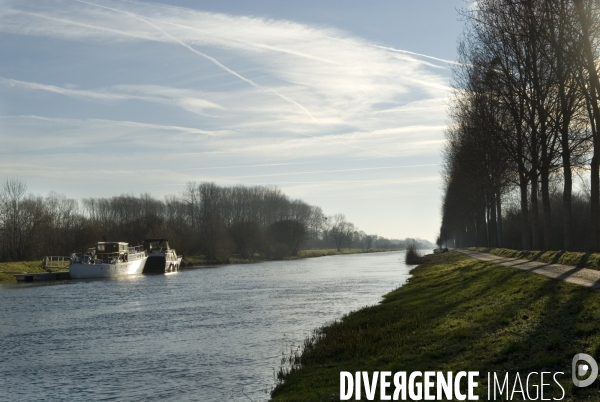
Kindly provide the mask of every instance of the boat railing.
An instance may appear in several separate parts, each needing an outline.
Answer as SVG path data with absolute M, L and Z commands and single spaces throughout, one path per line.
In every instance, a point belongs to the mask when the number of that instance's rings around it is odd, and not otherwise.
M 143 246 L 139 245 L 138 246 L 130 247 L 128 247 L 128 251 L 130 254 L 133 253 L 145 253 L 145 250 Z
M 145 250 L 136 250 L 135 252 L 131 252 L 131 250 L 128 254 L 128 258 L 131 262 L 131 260 L 135 260 L 143 258 L 147 256 L 147 254 Z
M 95 264 L 115 264 L 121 262 L 126 262 L 140 259 L 146 257 L 145 251 L 141 250 L 137 250 L 134 248 L 129 248 L 135 250 L 133 251 L 128 250 L 128 253 L 117 252 L 92 254 L 86 253 L 73 253 L 70 258 L 70 261 L 74 263 Z
M 70 257 L 66 256 L 44 256 L 42 262 L 42 266 L 44 269 L 51 268 L 67 268 L 70 262 Z

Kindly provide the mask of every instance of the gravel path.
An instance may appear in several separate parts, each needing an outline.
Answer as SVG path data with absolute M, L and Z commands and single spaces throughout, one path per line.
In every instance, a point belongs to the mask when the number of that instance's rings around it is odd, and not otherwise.
M 587 287 L 600 288 L 600 271 L 585 268 L 556 264 L 551 264 L 529 260 L 501 257 L 492 254 L 481 252 L 466 250 L 457 250 L 473 258 L 488 262 L 494 263 L 519 269 L 539 274 L 555 279 L 560 280 Z

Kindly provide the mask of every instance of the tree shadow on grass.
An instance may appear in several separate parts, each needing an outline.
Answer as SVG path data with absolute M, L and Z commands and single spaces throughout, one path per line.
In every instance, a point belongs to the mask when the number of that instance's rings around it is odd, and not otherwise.
M 511 322 L 513 335 L 499 353 L 499 359 L 487 362 L 489 371 L 521 373 L 521 378 L 532 372 L 563 372 L 558 378 L 565 390 L 567 396 L 575 400 L 585 399 L 592 395 L 598 396 L 598 383 L 585 389 L 574 387 L 571 381 L 571 360 L 576 353 L 588 353 L 598 360 L 598 334 L 600 330 L 600 315 L 598 311 L 600 296 L 598 291 L 554 280 L 547 279 L 531 296 L 526 305 L 522 306 L 521 311 L 528 311 L 530 315 L 516 316 L 514 320 L 523 322 Z M 551 391 L 556 398 L 561 397 L 562 391 L 552 382 Z M 531 319 L 530 323 L 524 322 Z
M 550 263 L 552 264 L 556 264 L 565 253 L 565 251 L 561 251 L 563 250 L 559 251 L 555 254 Z
M 295 393 L 295 400 L 320 401 L 323 389 L 339 390 L 339 371 L 454 371 L 480 371 L 480 391 L 483 396 L 486 390 L 486 372 L 530 373 L 536 371 L 565 372 L 560 378 L 568 396 L 580 400 L 599 391 L 593 386 L 586 390 L 575 389 L 570 381 L 571 360 L 576 353 L 585 352 L 597 358 L 600 339 L 600 292 L 536 275 L 516 269 L 472 260 L 467 257 L 450 256 L 439 263 L 417 268 L 409 284 L 387 295 L 381 304 L 355 312 L 323 330 L 324 336 L 301 358 L 304 368 L 289 377 L 294 379 L 277 391 L 285 391 L 288 386 L 314 390 L 301 397 Z
M 576 267 L 579 268 L 583 268 L 586 266 L 591 255 L 591 253 L 587 252 L 588 253 L 584 253 L 580 260 L 577 264 Z

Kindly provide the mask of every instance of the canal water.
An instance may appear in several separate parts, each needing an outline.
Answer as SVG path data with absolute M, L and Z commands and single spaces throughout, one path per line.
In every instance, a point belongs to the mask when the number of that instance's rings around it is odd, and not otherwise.
M 267 401 L 282 356 L 301 342 L 315 328 L 362 307 L 379 303 L 382 295 L 404 284 L 411 268 L 405 265 L 403 251 L 322 257 L 290 261 L 278 261 L 187 270 L 168 275 L 138 276 L 112 280 L 82 280 L 40 285 L 19 284 L 0 286 L 0 400 L 15 401 L 91 401 L 123 400 L 148 401 Z

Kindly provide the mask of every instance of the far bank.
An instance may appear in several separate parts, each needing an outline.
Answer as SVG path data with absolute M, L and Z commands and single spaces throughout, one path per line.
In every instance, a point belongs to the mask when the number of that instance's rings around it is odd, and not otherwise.
M 18 262 L 0 262 L 0 283 L 17 283 L 14 274 L 27 273 L 62 272 L 58 269 L 44 269 L 42 266 L 42 261 L 22 261 Z M 207 266 L 234 264 L 253 263 L 272 260 L 280 260 L 282 259 L 269 259 L 257 255 L 252 258 L 244 258 L 237 256 L 233 256 L 226 262 L 219 262 L 206 259 L 204 256 L 193 256 L 185 257 L 182 263 L 182 269 L 201 268 Z M 399 249 L 372 249 L 368 250 L 362 249 L 344 249 L 340 250 L 334 249 L 317 249 L 313 250 L 300 250 L 297 256 L 287 257 L 281 260 L 291 260 L 303 258 L 310 258 L 334 255 L 399 251 Z
M 371 249 L 350 248 L 341 250 L 333 249 L 316 249 L 300 250 L 296 256 L 288 256 L 280 258 L 268 258 L 261 255 L 257 254 L 249 258 L 245 258 L 238 255 L 234 255 L 223 262 L 221 261 L 210 260 L 203 256 L 195 256 L 185 257 L 182 266 L 188 268 L 207 266 L 246 263 L 253 263 L 267 261 L 271 261 L 292 260 L 304 258 L 310 258 L 336 255 L 370 253 L 400 251 L 400 248 L 380 249 Z
M 349 314 L 340 321 L 321 329 L 316 337 L 308 341 L 301 360 L 303 368 L 293 370 L 273 393 L 273 401 L 323 401 L 340 400 L 340 372 L 408 371 L 479 371 L 480 400 L 486 400 L 487 372 L 509 373 L 564 372 L 559 379 L 565 393 L 564 400 L 598 400 L 600 385 L 598 381 L 586 388 L 576 388 L 571 380 L 571 360 L 576 353 L 587 353 L 598 360 L 600 348 L 600 292 L 515 269 L 475 260 L 458 252 L 426 256 L 423 264 L 412 270 L 413 276 L 406 285 L 384 296 L 381 304 Z M 561 392 L 556 385 L 550 395 L 561 397 Z

